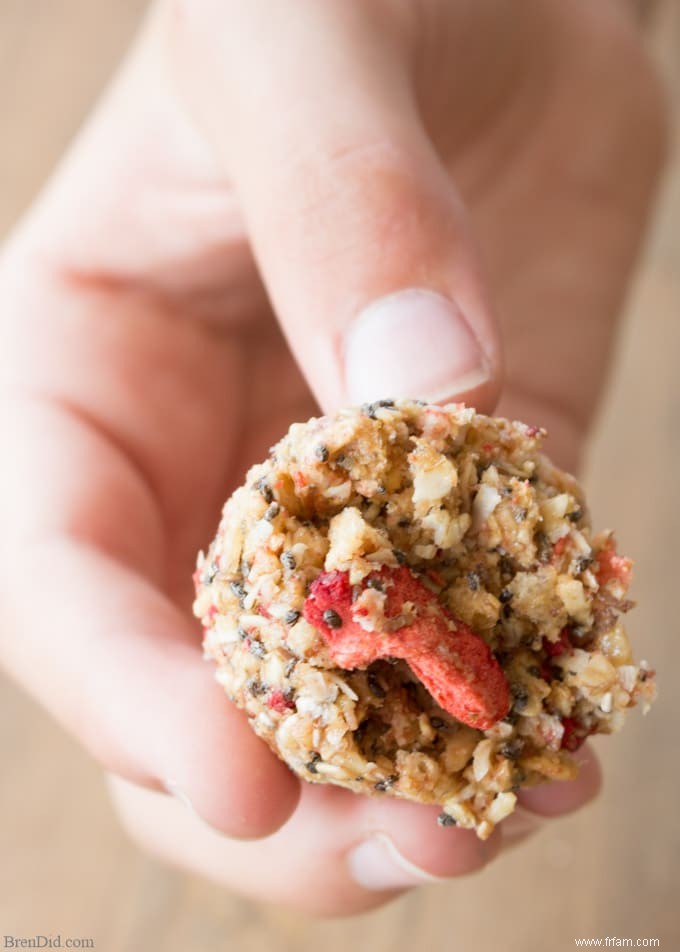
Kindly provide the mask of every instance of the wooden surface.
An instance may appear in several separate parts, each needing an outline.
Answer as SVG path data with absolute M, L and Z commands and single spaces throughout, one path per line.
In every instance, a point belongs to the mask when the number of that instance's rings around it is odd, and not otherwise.
M 98 770 L 47 716 L 10 684 L 0 681 L 0 935 L 58 934 L 94 938 L 97 949 L 119 952 L 201 950 L 299 952 L 352 948 L 396 952 L 409 949 L 539 952 L 573 948 L 576 936 L 657 937 L 665 950 L 680 948 L 677 880 L 680 875 L 678 724 L 680 693 L 672 680 L 680 655 L 674 600 L 678 585 L 674 545 L 680 534 L 680 373 L 680 160 L 671 161 L 649 247 L 630 299 L 615 372 L 592 447 L 587 480 L 598 525 L 616 524 L 623 549 L 636 558 L 638 607 L 631 626 L 639 654 L 653 659 L 660 673 L 662 697 L 645 724 L 637 714 L 621 737 L 600 744 L 607 784 L 599 803 L 575 817 L 551 823 L 531 845 L 502 859 L 479 877 L 413 893 L 383 910 L 349 921 L 316 922 L 239 900 L 197 879 L 165 868 L 128 843 L 116 825 Z M 144 6 L 141 0 L 1 0 L 0 11 L 0 235 L 7 231 L 37 190 L 110 73 Z M 671 109 L 680 118 L 680 4 L 669 0 L 655 8 L 650 40 L 669 82 Z

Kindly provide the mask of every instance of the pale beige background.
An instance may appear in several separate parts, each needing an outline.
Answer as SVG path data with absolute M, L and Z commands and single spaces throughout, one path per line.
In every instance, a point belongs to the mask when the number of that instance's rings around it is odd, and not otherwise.
M 676 601 L 679 582 L 675 543 L 680 533 L 680 182 L 680 160 L 670 166 L 646 256 L 632 293 L 610 390 L 592 446 L 587 478 L 598 524 L 618 526 L 622 548 L 637 560 L 636 593 L 640 603 L 631 623 L 640 654 L 654 660 L 660 673 L 662 698 L 644 724 L 636 715 L 623 736 L 598 744 L 605 762 L 606 786 L 599 803 L 576 817 L 550 824 L 531 846 L 504 858 L 479 877 L 413 893 L 383 910 L 349 921 L 316 922 L 240 900 L 199 880 L 165 868 L 131 846 L 117 828 L 98 770 L 59 729 L 12 685 L 0 681 L 0 948 L 3 934 L 58 933 L 95 938 L 97 949 L 119 952 L 228 950 L 288 952 L 346 949 L 399 952 L 406 949 L 540 952 L 573 948 L 575 936 L 659 937 L 664 950 L 680 949 L 680 835 L 678 737 L 680 693 L 673 679 L 680 662 Z M 0 236 L 10 228 L 57 159 L 115 64 L 144 6 L 143 0 L 0 0 Z M 668 79 L 673 113 L 680 118 L 680 3 L 669 0 L 654 5 L 649 39 Z

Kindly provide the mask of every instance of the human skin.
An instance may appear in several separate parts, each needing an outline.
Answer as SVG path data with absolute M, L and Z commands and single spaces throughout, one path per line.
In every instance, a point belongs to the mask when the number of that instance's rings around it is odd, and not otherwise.
M 177 864 L 200 871 L 247 895 L 327 914 L 354 913 L 380 904 L 427 875 L 446 877 L 474 871 L 501 849 L 501 834 L 482 845 L 467 831 L 438 829 L 429 807 L 301 784 L 256 737 L 211 677 L 190 612 L 190 577 L 197 550 L 210 541 L 222 502 L 292 421 L 368 398 L 401 395 L 458 400 L 549 427 L 552 458 L 573 470 L 600 394 L 618 313 L 647 218 L 665 147 L 662 97 L 626 8 L 612 2 L 432 0 L 298 0 L 254 0 L 174 1 L 157 5 L 112 87 L 46 190 L 5 245 L 0 260 L 0 372 L 3 461 L 0 500 L 0 648 L 5 666 L 109 770 L 122 818 L 134 837 Z M 537 817 L 563 814 L 587 801 L 598 788 L 598 770 L 590 758 L 578 782 L 523 792 L 524 826 L 505 824 L 507 841 L 521 838 Z M 363 345 L 376 327 L 366 308 L 399 290 L 437 292 L 389 299 L 379 313 L 394 329 L 376 353 Z M 176 790 L 217 833 L 205 827 L 166 790 Z

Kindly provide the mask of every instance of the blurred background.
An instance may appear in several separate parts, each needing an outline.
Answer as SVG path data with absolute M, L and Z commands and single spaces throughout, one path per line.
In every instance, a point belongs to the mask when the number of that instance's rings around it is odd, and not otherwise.
M 118 829 L 100 773 L 71 740 L 11 683 L 0 679 L 0 935 L 58 934 L 93 938 L 97 949 L 119 952 L 201 950 L 299 952 L 353 948 L 395 952 L 408 949 L 540 952 L 574 948 L 574 937 L 658 938 L 662 949 L 680 949 L 677 882 L 680 877 L 679 740 L 680 692 L 672 679 L 680 654 L 674 603 L 677 574 L 673 546 L 680 533 L 680 374 L 680 156 L 670 161 L 646 251 L 631 292 L 610 387 L 591 443 L 586 478 L 596 524 L 618 528 L 621 550 L 634 557 L 637 567 L 634 595 L 640 602 L 629 623 L 638 656 L 651 660 L 659 673 L 661 698 L 644 723 L 637 713 L 621 736 L 595 744 L 604 761 L 605 787 L 599 802 L 573 817 L 550 823 L 529 846 L 505 856 L 477 877 L 416 891 L 384 909 L 350 920 L 316 921 L 242 900 L 198 879 L 167 868 L 136 850 Z M 7 233 L 40 187 L 114 68 L 146 5 L 145 0 L 0 0 L 0 238 Z M 676 0 L 641 1 L 649 45 L 667 82 L 676 131 L 680 124 L 680 3 Z

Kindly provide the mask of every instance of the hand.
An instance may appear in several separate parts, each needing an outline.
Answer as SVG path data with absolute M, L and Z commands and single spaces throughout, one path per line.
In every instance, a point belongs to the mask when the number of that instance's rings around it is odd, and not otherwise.
M 521 5 L 463 0 L 248 0 L 159 4 L 108 95 L 46 192 L 5 248 L 0 266 L 3 459 L 1 564 L 2 652 L 6 667 L 113 773 L 121 812 L 136 836 L 176 862 L 204 872 L 250 895 L 333 914 L 371 908 L 428 874 L 446 877 L 478 868 L 500 847 L 500 834 L 483 845 L 465 831 L 437 829 L 431 808 L 300 784 L 257 738 L 211 678 L 190 613 L 190 576 L 196 552 L 210 540 L 222 501 L 290 422 L 339 405 L 387 395 L 462 399 L 490 412 L 501 390 L 501 335 L 506 368 L 500 410 L 551 427 L 553 456 L 572 467 L 600 390 L 616 314 L 642 233 L 663 151 L 663 116 L 659 92 L 631 24 L 617 4 L 528 0 Z M 528 815 L 565 813 L 594 795 L 598 771 L 590 762 L 578 782 L 522 793 Z M 190 799 L 196 812 L 229 839 L 205 829 L 162 791 L 172 788 Z

